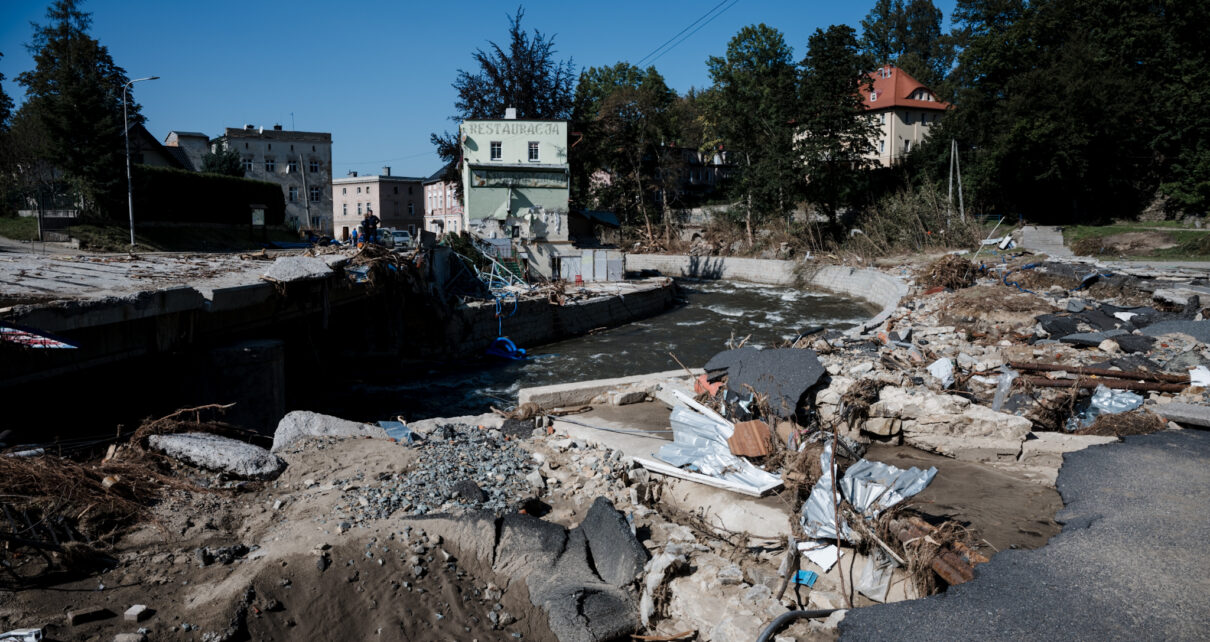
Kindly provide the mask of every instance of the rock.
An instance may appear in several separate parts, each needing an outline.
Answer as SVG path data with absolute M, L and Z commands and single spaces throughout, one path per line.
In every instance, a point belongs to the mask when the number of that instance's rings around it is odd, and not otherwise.
M 322 436 L 387 438 L 386 430 L 380 427 L 346 420 L 308 411 L 292 411 L 281 419 L 274 434 L 274 440 L 270 452 L 277 452 L 301 439 Z
M 1125 330 L 1114 329 L 1101 332 L 1076 333 L 1063 336 L 1060 340 L 1061 342 L 1074 345 L 1090 347 L 1097 347 L 1105 340 L 1128 334 Z
M 125 611 L 124 616 L 124 620 L 130 622 L 139 622 L 150 615 L 148 608 L 144 605 L 134 605 Z
M 892 436 L 897 435 L 901 432 L 902 426 L 902 420 L 897 418 L 883 417 L 871 417 L 866 420 L 861 429 L 866 432 L 882 436 Z
M 646 398 L 646 392 L 639 390 L 637 391 L 609 391 L 607 396 L 609 404 L 616 406 L 628 405 L 643 402 Z
M 487 493 L 477 484 L 472 480 L 468 479 L 464 479 L 457 482 L 453 485 L 453 492 L 458 496 L 471 502 L 480 503 L 487 501 L 489 497 Z
M 1112 339 L 1106 339 L 1096 346 L 1101 350 L 1109 354 L 1117 354 L 1122 351 L 1120 345 Z
M 536 470 L 529 473 L 526 477 L 527 482 L 536 490 L 540 491 L 545 488 L 545 481 L 540 472 Z
M 140 632 L 134 633 L 124 633 L 116 634 L 113 639 L 113 642 L 144 642 L 148 639 L 145 634 Z
M 177 459 L 199 467 L 246 479 L 270 479 L 278 476 L 285 467 L 285 462 L 268 451 L 252 444 L 208 433 L 183 433 L 177 434 L 152 435 L 148 440 L 150 447 Z
M 1182 424 L 1204 427 L 1210 427 L 1210 406 L 1177 402 L 1173 402 L 1150 408 L 1166 419 Z
M 1204 344 L 1210 343 L 1210 320 L 1205 321 L 1164 321 L 1148 326 L 1141 331 L 1147 336 L 1158 337 L 1165 334 L 1176 333 L 1189 335 Z
M 1071 317 L 1049 314 L 1045 314 L 1035 317 L 1045 332 L 1052 337 L 1060 337 L 1075 334 L 1078 330 L 1078 321 Z
M 1120 348 L 1124 352 L 1130 354 L 1141 352 L 1145 352 L 1151 349 L 1156 340 L 1152 337 L 1142 335 L 1128 334 L 1115 337 L 1113 340 Z
M 654 596 L 659 587 L 664 584 L 667 577 L 688 566 L 688 558 L 679 546 L 669 546 L 659 555 L 652 559 L 650 563 L 646 565 L 646 574 L 644 578 L 644 588 L 639 607 L 641 621 L 645 627 L 649 627 L 655 611 Z
M 721 569 L 717 575 L 719 582 L 723 585 L 737 585 L 743 582 L 744 578 L 744 574 L 741 568 L 737 565 L 732 565 Z
M 601 579 L 614 586 L 623 587 L 631 585 L 643 570 L 649 556 L 642 544 L 636 538 L 626 517 L 616 509 L 610 501 L 603 497 L 597 497 L 578 529 L 585 533 L 596 570 Z
M 262 278 L 273 282 L 284 283 L 326 278 L 333 273 L 332 269 L 322 260 L 316 257 L 302 256 L 285 256 L 277 258 L 272 266 L 263 274 Z

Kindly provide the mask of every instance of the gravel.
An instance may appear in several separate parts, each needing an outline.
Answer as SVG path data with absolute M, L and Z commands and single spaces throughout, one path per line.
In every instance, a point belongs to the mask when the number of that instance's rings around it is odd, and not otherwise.
M 537 464 L 530 453 L 496 430 L 483 430 L 467 425 L 443 425 L 431 433 L 428 439 L 415 445 L 422 465 L 407 473 L 383 475 L 367 484 L 360 473 L 349 479 L 335 481 L 336 487 L 345 487 L 346 501 L 336 509 L 354 523 L 386 518 L 396 515 L 423 515 L 428 513 L 478 509 L 501 512 L 520 505 L 535 494 L 534 487 L 526 477 L 537 471 Z

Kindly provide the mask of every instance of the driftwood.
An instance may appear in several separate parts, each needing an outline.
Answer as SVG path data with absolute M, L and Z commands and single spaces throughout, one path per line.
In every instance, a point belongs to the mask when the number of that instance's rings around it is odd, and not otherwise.
M 930 561 L 931 568 L 950 585 L 961 584 L 974 579 L 974 564 L 987 562 L 988 558 L 959 542 L 950 541 L 943 544 Z M 891 521 L 891 529 L 901 543 L 906 544 L 922 538 L 928 538 L 937 532 L 936 528 L 915 516 Z
M 1190 383 L 1190 378 L 1188 374 L 1175 374 L 1139 371 L 1125 371 L 1079 366 L 1066 366 L 1054 364 L 1045 364 L 1018 362 L 1009 362 L 1008 367 L 1023 371 L 1045 372 L 1064 371 L 1079 375 L 1089 375 L 1137 381 L 1148 381 L 1170 383 Z
M 1111 389 L 1117 389 L 1139 391 L 1180 392 L 1188 387 L 1189 383 L 1165 383 L 1107 378 L 1081 378 L 1073 380 L 1053 380 L 1038 376 L 1021 376 L 1015 380 L 1017 384 L 1039 387 L 1072 388 L 1093 389 L 1101 385 Z

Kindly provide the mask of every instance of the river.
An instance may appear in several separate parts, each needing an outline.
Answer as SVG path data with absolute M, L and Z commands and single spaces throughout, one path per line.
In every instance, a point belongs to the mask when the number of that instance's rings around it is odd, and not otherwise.
M 317 410 L 356 420 L 371 421 L 401 416 L 408 420 L 489 412 L 492 405 L 502 407 L 514 405 L 520 388 L 576 381 L 616 377 L 679 369 L 670 352 L 688 367 L 700 367 L 714 354 L 746 338 L 748 346 L 771 347 L 783 344 L 809 326 L 818 325 L 845 330 L 877 312 L 871 304 L 828 293 L 739 282 L 677 280 L 684 303 L 661 315 L 583 336 L 536 347 L 526 346 L 532 358 L 518 362 L 484 360 L 468 364 L 442 364 L 426 371 L 374 376 L 345 385 L 337 398 L 316 399 Z

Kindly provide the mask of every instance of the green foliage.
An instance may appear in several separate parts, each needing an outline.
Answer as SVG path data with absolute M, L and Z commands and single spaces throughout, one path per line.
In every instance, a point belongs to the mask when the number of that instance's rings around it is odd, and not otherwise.
M 861 22 L 863 32 L 861 43 L 864 52 L 870 56 L 874 65 L 893 63 L 923 83 L 936 91 L 945 79 L 954 58 L 952 40 L 944 35 L 941 29 L 942 12 L 929 0 L 877 0 L 874 7 Z
M 944 120 L 925 156 L 924 168 L 936 177 L 944 175 L 950 137 L 962 144 L 964 178 L 975 205 L 998 211 L 1020 212 L 1037 221 L 1094 221 L 1137 214 L 1161 190 L 1172 197 L 1170 205 L 1189 211 L 1206 211 L 1210 164 L 1203 158 L 1210 145 L 1210 123 L 1203 113 L 1207 90 L 1193 81 L 1210 62 L 1201 31 L 1210 19 L 1210 3 L 1142 0 L 959 0 L 954 14 L 955 40 L 962 48 L 952 79 L 957 86 L 956 109 Z
M 567 120 L 571 114 L 575 77 L 573 60 L 555 60 L 554 39 L 534 29 L 532 36 L 522 29 L 523 8 L 518 7 L 515 16 L 510 18 L 507 49 L 490 40 L 487 50 L 477 49 L 472 56 L 477 67 L 473 73 L 460 69 L 453 86 L 457 93 L 453 121 L 458 122 L 469 119 L 503 119 L 507 107 L 516 108 L 517 118 Z M 458 159 L 460 148 L 457 134 L 449 131 L 442 134 L 431 134 L 431 140 L 444 162 L 450 164 Z M 446 178 L 452 180 L 461 180 L 453 171 Z
M 38 220 L 34 217 L 0 216 L 0 237 L 23 241 L 38 240 Z
M 31 49 L 36 63 L 35 70 L 20 73 L 17 81 L 27 90 L 26 108 L 40 120 L 46 134 L 45 160 L 59 168 L 83 199 L 86 214 L 115 215 L 123 212 L 124 168 L 122 89 L 128 79 L 123 69 L 114 64 L 108 50 L 88 34 L 92 16 L 80 10 L 78 0 L 56 0 L 47 11 L 48 24 L 34 27 Z M 141 122 L 138 104 L 128 103 L 131 124 Z
M 132 173 L 136 227 L 139 221 L 198 223 L 251 224 L 251 204 L 265 205 L 265 223 L 270 226 L 283 224 L 285 213 L 284 195 L 280 186 L 269 182 L 214 174 L 198 173 L 172 168 L 136 165 Z
M 795 163 L 787 159 L 784 150 L 793 149 L 791 122 L 794 114 L 796 75 L 791 52 L 780 31 L 761 24 L 742 28 L 729 42 L 725 56 L 708 58 L 707 64 L 714 86 L 706 102 L 714 132 L 732 152 L 731 159 L 735 164 L 735 188 L 744 201 L 744 220 L 749 246 L 754 243 L 754 230 L 764 221 L 788 214 L 794 207 L 797 187 L 800 183 Z
M 945 195 L 930 184 L 920 188 L 900 190 L 883 196 L 854 222 L 855 231 L 842 243 L 841 249 L 872 257 L 940 250 L 955 247 L 969 247 L 983 239 L 983 229 L 972 216 L 960 221 L 957 214 L 949 210 Z
M 624 62 L 608 67 L 586 69 L 581 75 L 576 94 L 574 119 L 583 130 L 584 136 L 573 159 L 581 198 L 596 207 L 618 213 L 624 225 L 641 224 L 648 241 L 654 240 L 656 220 L 662 220 L 666 239 L 671 233 L 671 214 L 668 207 L 669 196 L 677 192 L 681 155 L 666 145 L 675 137 L 672 125 L 673 110 L 677 97 L 653 66 L 643 70 Z M 590 172 L 602 172 L 597 181 Z
M 12 114 L 13 100 L 3 91 L 3 81 L 5 77 L 3 73 L 0 73 L 0 133 L 7 131 L 9 127 L 9 120 Z M 3 53 L 0 53 L 0 60 L 3 60 Z
M 242 178 L 245 174 L 243 164 L 240 154 L 233 149 L 216 149 L 215 151 L 209 152 L 203 156 L 203 163 L 202 172 Z
M 854 202 L 864 186 L 866 170 L 874 164 L 862 156 L 873 151 L 873 140 L 879 130 L 874 120 L 865 115 L 861 95 L 862 88 L 868 90 L 871 80 L 865 72 L 873 65 L 869 56 L 859 53 L 855 30 L 845 25 L 834 25 L 825 30 L 818 30 L 809 38 L 807 54 L 801 63 L 802 73 L 799 94 L 800 131 L 796 147 L 797 154 L 804 164 L 807 177 L 805 192 L 808 199 L 833 220 L 840 209 Z

